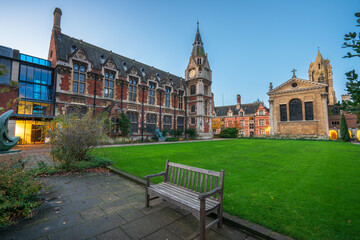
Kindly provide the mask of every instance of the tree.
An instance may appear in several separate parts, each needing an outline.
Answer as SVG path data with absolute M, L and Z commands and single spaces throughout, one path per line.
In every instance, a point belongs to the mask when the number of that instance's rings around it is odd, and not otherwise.
M 0 107 L 0 112 L 2 112 L 8 109 L 13 107 L 19 100 L 21 98 L 17 98 L 13 99 L 8 99 L 10 100 L 6 103 L 6 107 Z M 0 65 L 0 76 L 3 76 L 7 74 L 8 72 L 8 71 L 4 65 Z M 0 93 L 3 94 L 9 92 L 10 92 L 11 89 L 7 87 L 4 87 L 0 89 Z M 16 88 L 18 87 L 18 83 L 14 82 L 15 81 L 10 81 L 10 87 Z
M 127 137 L 130 131 L 130 128 L 131 124 L 129 118 L 123 113 L 122 112 L 119 119 L 119 123 L 121 134 L 121 135 L 126 137 L 126 135 Z
M 350 96 L 350 101 L 343 101 L 342 106 L 342 110 L 348 111 L 356 115 L 360 123 L 360 82 L 358 78 L 358 74 L 353 69 L 345 74 L 348 81 L 346 83 L 346 90 Z M 347 33 L 349 34 L 345 34 L 343 48 L 350 48 L 350 50 L 344 58 L 360 57 L 360 33 L 352 32 Z M 359 18 L 357 21 L 360 24 L 360 13 L 356 13 L 355 16 Z M 359 27 L 360 25 L 356 25 Z
M 342 115 L 340 129 L 340 131 L 341 139 L 346 142 L 349 142 L 351 140 L 350 137 L 348 128 L 345 116 L 344 115 L 343 113 Z

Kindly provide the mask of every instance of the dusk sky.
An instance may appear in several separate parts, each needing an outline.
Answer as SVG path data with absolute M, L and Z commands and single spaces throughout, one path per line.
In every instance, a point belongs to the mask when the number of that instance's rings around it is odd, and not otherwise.
M 215 94 L 215 106 L 236 104 L 236 94 L 241 94 L 243 103 L 250 103 L 259 98 L 268 106 L 267 92 L 271 81 L 275 87 L 292 78 L 292 68 L 297 69 L 296 76 L 307 80 L 310 61 L 314 61 L 319 46 L 323 58 L 328 58 L 333 68 L 334 87 L 338 101 L 344 93 L 346 79 L 344 73 L 359 66 L 360 59 L 343 59 L 348 50 L 341 48 L 344 34 L 353 31 L 359 32 L 360 28 L 355 28 L 356 20 L 354 13 L 360 11 L 359 0 L 287 1 L 185 1 L 151 0 L 113 1 L 12 1 L 2 2 L 0 18 L 1 25 L 0 45 L 18 49 L 23 53 L 43 58 L 47 58 L 53 19 L 53 11 L 56 6 L 62 9 L 61 29 L 63 33 L 127 57 L 182 77 L 187 66 L 196 32 L 196 21 L 199 20 L 201 34 L 213 74 L 212 92 Z

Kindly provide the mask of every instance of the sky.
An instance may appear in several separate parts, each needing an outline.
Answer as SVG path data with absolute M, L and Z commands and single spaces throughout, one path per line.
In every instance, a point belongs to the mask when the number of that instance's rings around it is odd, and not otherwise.
M 359 32 L 354 14 L 360 10 L 359 0 L 304 0 L 300 1 L 290 0 L 269 0 L 205 1 L 183 0 L 179 1 L 159 0 L 139 0 L 67 1 L 43 0 L 25 1 L 13 0 L 1 3 L 0 20 L 1 24 L 0 45 L 20 50 L 20 52 L 42 58 L 47 58 L 53 21 L 53 13 L 55 6 L 62 9 L 61 27 L 62 33 L 155 67 L 182 77 L 187 66 L 195 37 L 197 20 L 199 20 L 200 31 L 213 75 L 212 91 L 215 97 L 215 106 L 236 104 L 236 95 L 241 94 L 242 103 L 250 103 L 260 99 L 268 107 L 268 93 L 270 81 L 275 87 L 292 78 L 292 68 L 296 69 L 296 76 L 303 79 L 308 79 L 308 71 L 310 63 L 315 60 L 318 48 L 325 59 L 329 59 L 333 69 L 333 80 L 338 101 L 344 93 L 346 79 L 344 73 L 359 66 L 360 59 L 343 59 L 348 50 L 342 48 L 344 34 L 353 31 Z

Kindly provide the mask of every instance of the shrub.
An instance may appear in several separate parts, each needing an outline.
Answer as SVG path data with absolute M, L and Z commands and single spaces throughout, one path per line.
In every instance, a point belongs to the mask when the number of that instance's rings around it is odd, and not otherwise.
M 41 181 L 33 177 L 30 171 L 22 169 L 22 163 L 20 158 L 14 159 L 3 157 L 0 160 L 0 227 L 14 224 L 18 218 L 23 217 L 27 218 L 32 216 L 33 209 L 40 204 L 40 199 L 38 198 L 38 194 L 43 185 Z
M 240 131 L 236 128 L 226 128 L 222 130 L 220 134 L 220 137 L 225 138 L 236 138 L 238 134 L 238 131 Z
M 170 133 L 166 130 L 163 130 L 162 133 L 163 137 L 165 137 Z
M 193 128 L 188 128 L 188 130 L 187 128 L 185 132 L 189 137 L 191 139 L 195 139 L 196 137 L 196 130 Z
M 178 130 L 173 131 L 173 135 L 174 137 L 178 137 L 182 135 L 183 133 L 184 132 L 180 129 L 176 129 Z
M 87 154 L 90 149 L 96 146 L 105 138 L 108 131 L 104 126 L 110 127 L 105 124 L 105 116 L 100 116 L 92 117 L 90 110 L 87 114 L 80 116 L 75 114 L 68 116 L 58 116 L 54 121 L 53 127 L 48 131 L 51 141 L 51 154 L 68 168 L 72 165 L 79 161 L 85 160 L 87 158 Z
M 340 129 L 340 131 L 341 139 L 346 142 L 349 142 L 351 139 L 349 133 L 347 124 L 346 119 L 343 113 L 342 115 Z
M 121 134 L 121 135 L 126 137 L 126 135 L 127 137 L 130 131 L 130 128 L 131 124 L 129 118 L 123 113 L 122 112 L 119 119 L 119 123 Z
M 175 137 L 170 137 L 165 139 L 167 140 L 165 141 L 170 142 L 179 141 L 179 139 Z

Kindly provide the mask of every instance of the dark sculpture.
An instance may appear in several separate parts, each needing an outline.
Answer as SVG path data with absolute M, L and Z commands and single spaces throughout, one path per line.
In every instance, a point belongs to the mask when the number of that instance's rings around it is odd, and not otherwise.
M 156 138 L 157 137 L 159 141 L 164 141 L 167 139 L 165 138 L 164 138 L 161 131 L 157 128 L 156 129 L 154 133 Z
M 9 120 L 11 113 L 12 115 L 13 110 L 9 110 L 0 116 L 0 152 L 3 151 L 7 151 L 14 147 L 17 143 L 19 141 L 20 137 L 17 137 L 11 138 L 8 136 L 7 129 L 8 120 Z

